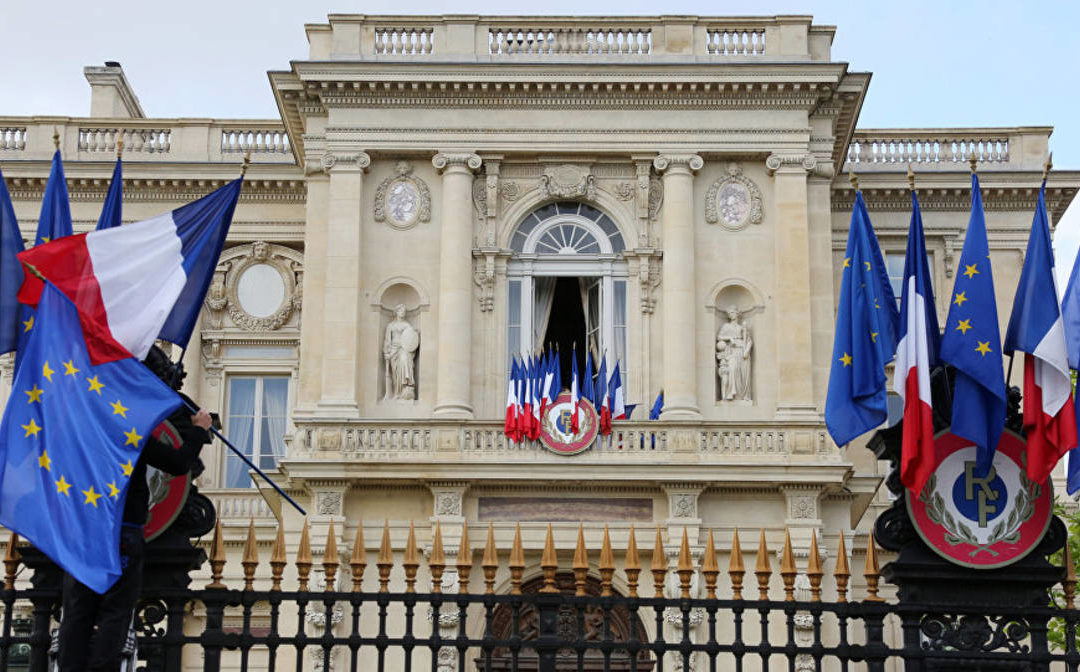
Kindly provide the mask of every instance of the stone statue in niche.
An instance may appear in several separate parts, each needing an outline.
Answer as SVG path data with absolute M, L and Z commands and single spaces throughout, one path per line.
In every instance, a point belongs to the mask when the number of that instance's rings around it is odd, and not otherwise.
M 751 356 L 753 344 L 749 329 L 742 319 L 741 313 L 733 306 L 729 306 L 726 312 L 728 320 L 718 331 L 716 342 L 717 373 L 720 384 L 720 399 L 724 401 L 751 399 Z
M 419 346 L 419 333 L 406 319 L 406 307 L 400 303 L 394 310 L 394 319 L 386 326 L 383 348 L 383 354 L 385 361 L 385 399 L 404 400 L 412 400 L 416 398 L 414 368 L 415 357 Z

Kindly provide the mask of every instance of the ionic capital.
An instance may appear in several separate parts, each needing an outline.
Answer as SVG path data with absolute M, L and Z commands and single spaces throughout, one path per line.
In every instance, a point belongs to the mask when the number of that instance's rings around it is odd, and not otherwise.
M 699 156 L 695 154 L 663 154 L 654 158 L 653 162 L 653 166 L 658 173 L 663 174 L 674 174 L 678 173 L 687 174 L 691 174 L 699 170 L 703 167 L 704 163 L 703 159 Z
M 432 164 L 437 171 L 442 172 L 448 170 L 462 170 L 470 173 L 474 172 L 480 168 L 482 164 L 482 158 L 474 153 L 438 153 L 432 159 Z
M 805 173 L 814 171 L 817 166 L 817 159 L 811 154 L 772 154 L 766 158 L 765 163 L 768 175 L 772 176 L 777 172 L 794 172 L 801 171 Z

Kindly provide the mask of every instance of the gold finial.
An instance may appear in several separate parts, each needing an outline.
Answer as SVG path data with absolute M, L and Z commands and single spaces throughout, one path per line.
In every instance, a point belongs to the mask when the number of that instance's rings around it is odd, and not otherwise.
M 366 568 L 366 551 L 363 536 L 363 522 L 359 521 L 357 525 L 357 530 L 356 535 L 350 556 L 350 566 L 352 577 L 352 588 L 353 592 L 360 592 L 362 583 L 363 574 Z
M 970 172 L 974 175 L 977 171 L 977 156 L 975 150 L 974 145 L 972 145 L 969 150 L 969 156 Z
M 806 574 L 811 586 L 811 601 L 815 602 L 819 602 L 821 597 L 821 584 L 823 573 L 821 565 L 820 556 L 816 535 L 816 531 L 812 530 L 811 546 L 809 556 Z
M 245 176 L 251 162 L 251 149 L 249 148 L 245 154 L 242 165 L 241 170 L 241 177 Z
M 1066 602 L 1066 609 L 1075 609 L 1075 590 L 1077 583 L 1077 578 L 1071 549 L 1067 539 L 1066 542 L 1063 557 L 1065 576 L 1061 583 Z
M 384 593 L 389 592 L 388 585 L 390 572 L 393 565 L 393 558 L 391 546 L 388 519 L 384 519 L 384 525 L 379 552 L 377 558 L 376 564 L 379 575 L 379 592 Z
M 17 549 L 18 540 L 18 536 L 13 530 L 10 534 L 3 561 L 5 569 L 5 579 L 4 590 L 13 590 L 15 586 L 15 579 L 20 559 L 20 555 Z
M 713 534 L 713 530 L 710 527 L 702 567 L 702 573 L 705 578 L 708 599 L 716 599 L 716 586 L 719 569 L 716 557 Z
M 1042 181 L 1046 181 L 1049 173 L 1052 169 L 1053 165 L 1052 160 L 1052 152 L 1050 152 L 1046 161 L 1044 165 L 1042 176 Z
M 221 517 L 218 517 L 215 525 L 214 534 L 211 546 L 210 562 L 212 571 L 212 582 L 206 585 L 206 589 L 225 589 L 226 585 L 222 581 L 223 568 L 226 561 L 223 545 Z
M 780 572 L 784 586 L 785 596 L 785 601 L 794 601 L 794 584 L 797 573 L 790 535 L 789 529 L 785 528 L 785 543 L 781 558 L 781 565 Z
M 57 127 L 54 126 L 53 138 L 55 149 L 58 150 L 60 149 L 60 135 L 58 131 Z
M 915 191 L 915 174 L 913 170 L 912 165 L 909 163 L 907 167 L 907 177 L 909 184 L 909 190 L 913 192 Z
M 738 529 L 735 527 L 731 549 L 728 572 L 732 585 L 733 595 L 733 599 L 739 600 L 743 599 L 742 594 L 742 586 L 745 570 L 739 538 Z
M 405 571 L 406 593 L 415 593 L 416 576 L 419 565 L 419 557 L 415 534 L 414 524 L 410 520 L 410 525 L 403 562 L 403 566 Z
M 522 594 L 521 588 L 525 562 L 521 537 L 520 523 L 516 523 L 515 532 L 508 564 L 511 576 L 511 594 L 518 595 Z
M 335 579 L 340 563 L 333 520 L 331 521 L 328 532 L 327 542 L 324 549 L 323 562 L 322 562 L 324 574 L 326 590 L 333 591 L 335 586 Z
M 574 575 L 575 585 L 575 596 L 586 596 L 586 577 L 588 570 L 588 556 L 585 544 L 583 530 L 583 524 L 579 523 L 579 531 L 575 551 L 572 562 L 572 570 Z
M 839 536 L 838 552 L 837 559 L 834 570 L 834 576 L 837 588 L 837 602 L 847 602 L 846 595 L 850 574 L 844 537 L 842 531 Z
M 885 600 L 878 596 L 878 586 L 880 574 L 876 546 L 874 540 L 873 531 L 868 535 L 864 575 L 867 585 L 867 590 L 868 594 L 864 601 L 871 602 L 882 602 Z
M 441 583 L 446 563 L 442 540 L 440 523 L 437 520 L 432 545 L 432 549 L 429 561 L 429 565 L 432 581 L 432 593 L 441 593 Z
M 270 564 L 272 571 L 272 582 L 271 591 L 280 591 L 284 568 L 287 563 L 283 526 L 279 523 L 277 532 L 271 552 Z
M 768 600 L 769 581 L 772 573 L 771 568 L 764 529 L 760 529 L 760 536 L 755 573 L 758 582 L 759 594 L 759 600 Z
M 607 597 L 612 595 L 611 584 L 615 569 L 614 558 L 610 541 L 608 526 L 605 524 L 599 563 L 599 569 L 601 576 L 601 596 Z
M 554 546 L 552 526 L 549 524 L 547 530 L 545 545 L 542 553 L 541 562 L 541 566 L 544 576 L 544 585 L 539 592 L 544 593 L 558 593 L 555 579 L 558 568 L 558 563 L 557 554 Z
M 122 135 L 122 131 L 117 137 L 116 148 L 117 146 L 117 158 L 121 160 L 122 156 L 124 147 L 124 141 Z
M 852 187 L 855 191 L 859 191 L 859 182 L 853 168 L 849 168 L 849 181 Z
M 494 538 L 493 527 L 493 523 L 489 522 L 489 526 L 486 543 L 481 563 L 482 570 L 484 574 L 485 588 L 485 594 L 494 594 L 495 575 L 498 568 L 498 561 Z
M 455 565 L 459 576 L 459 594 L 467 594 L 472 564 L 472 553 L 468 535 L 467 521 L 463 522 L 458 554 Z
M 680 582 L 681 599 L 690 599 L 690 584 L 694 571 L 690 555 L 687 530 L 684 526 L 680 547 L 679 556 L 676 569 Z
M 633 525 L 631 525 L 627 543 L 627 547 L 624 565 L 624 570 L 627 577 L 628 593 L 628 597 L 638 597 L 637 592 L 638 578 L 641 569 L 636 541 L 635 531 Z
M 305 517 L 300 540 L 297 556 L 295 563 L 297 569 L 299 590 L 302 592 L 308 590 L 308 578 L 313 563 L 309 532 L 308 520 Z
M 654 590 L 654 597 L 660 598 L 664 597 L 663 590 L 667 572 L 667 562 L 660 527 L 657 526 L 656 531 L 655 542 L 651 562 L 651 573 L 653 574 Z
M 249 527 L 242 558 L 241 563 L 243 570 L 245 582 L 244 587 L 245 591 L 253 590 L 254 575 L 258 565 L 258 556 L 253 518 L 253 516 L 249 521 Z

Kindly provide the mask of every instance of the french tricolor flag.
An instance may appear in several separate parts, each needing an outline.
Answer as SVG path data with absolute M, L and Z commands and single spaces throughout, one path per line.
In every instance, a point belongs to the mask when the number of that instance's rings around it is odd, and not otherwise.
M 1054 264 L 1045 201 L 1045 179 L 1038 200 L 1022 271 L 1018 285 L 1004 345 L 1004 352 L 1010 354 L 1019 351 L 1025 353 L 1024 362 L 1023 419 L 1027 443 L 1027 476 L 1037 484 L 1045 481 L 1062 455 L 1077 446 L 1077 430 L 1063 321 L 1058 303 L 1053 268 Z
M 504 433 L 511 441 L 520 441 L 520 436 L 518 432 L 517 414 L 518 402 L 517 392 L 519 372 L 516 356 L 512 362 L 508 385 L 507 397 L 505 410 Z
M 190 338 L 225 240 L 242 185 L 242 177 L 196 201 L 165 214 L 138 223 L 64 237 L 18 254 L 20 261 L 61 289 L 77 306 L 84 331 L 95 337 L 87 339 L 91 361 L 95 365 L 133 355 L 142 360 L 158 337 L 185 347 Z M 28 272 L 18 297 L 20 302 L 36 307 L 44 285 L 40 277 Z
M 938 356 L 939 334 L 920 211 L 917 200 L 913 197 L 913 208 L 906 253 L 900 315 L 900 329 L 896 355 L 893 389 L 904 401 L 903 431 L 901 461 L 901 481 L 916 496 L 921 492 L 934 467 L 934 435 L 930 381 L 930 370 Z
M 572 351 L 572 371 L 570 389 L 572 413 L 571 418 L 571 434 L 576 435 L 579 431 L 580 427 L 579 420 L 579 411 L 580 395 L 578 367 L 576 355 L 576 343 Z

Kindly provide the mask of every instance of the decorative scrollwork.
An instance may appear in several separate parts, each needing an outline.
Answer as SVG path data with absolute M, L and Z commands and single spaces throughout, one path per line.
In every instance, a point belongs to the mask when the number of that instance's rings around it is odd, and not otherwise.
M 938 651 L 948 649 L 973 652 L 990 652 L 1004 647 L 1009 653 L 1027 653 L 1030 647 L 1022 642 L 1029 636 L 1030 628 L 1028 623 L 1010 616 L 991 616 L 971 615 L 955 616 L 943 614 L 925 616 L 920 624 L 920 631 L 925 639 L 922 644 L 923 649 Z
M 165 629 L 157 625 L 164 622 L 167 616 L 167 606 L 162 600 L 143 600 L 138 603 L 135 609 L 133 627 L 135 631 L 144 637 L 152 637 L 157 638 L 165 636 Z
M 170 529 L 183 532 L 186 537 L 200 537 L 210 532 L 213 528 L 216 521 L 216 512 L 212 501 L 204 495 L 193 490 L 189 495 L 183 507 Z

